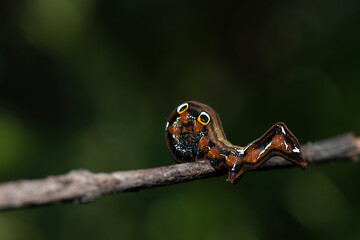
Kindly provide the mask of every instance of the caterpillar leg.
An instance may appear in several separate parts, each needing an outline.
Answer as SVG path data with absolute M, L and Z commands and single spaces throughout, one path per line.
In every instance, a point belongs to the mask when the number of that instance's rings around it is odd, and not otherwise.
M 254 170 L 263 164 L 273 156 L 280 156 L 304 169 L 309 164 L 302 158 L 301 148 L 299 143 L 295 136 L 291 133 L 284 123 L 281 122 L 274 125 L 260 138 L 254 141 L 247 146 L 236 160 L 237 161 L 226 163 L 229 170 L 228 182 L 229 181 L 235 184 L 246 171 Z

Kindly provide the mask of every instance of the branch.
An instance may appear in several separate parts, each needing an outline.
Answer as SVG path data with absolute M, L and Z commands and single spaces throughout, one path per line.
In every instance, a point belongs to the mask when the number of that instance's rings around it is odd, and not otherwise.
M 54 176 L 50 176 L 44 179 L 32 180 L 21 180 L 10 182 L 0 184 L 0 210 L 22 208 L 45 205 L 64 202 L 85 203 L 93 201 L 102 196 L 113 193 L 135 191 L 142 189 L 175 184 L 194 180 L 207 178 L 226 174 L 226 171 L 215 171 L 208 161 L 201 161 L 140 170 L 123 171 L 108 173 L 93 173 L 86 170 L 76 170 L 64 175 Z M 360 138 L 356 138 L 351 133 L 333 138 L 318 142 L 312 143 L 302 146 L 303 156 L 310 164 L 343 161 L 357 161 L 357 157 L 360 152 Z M 274 157 L 260 168 L 263 169 L 269 169 L 291 167 L 296 166 L 279 157 Z

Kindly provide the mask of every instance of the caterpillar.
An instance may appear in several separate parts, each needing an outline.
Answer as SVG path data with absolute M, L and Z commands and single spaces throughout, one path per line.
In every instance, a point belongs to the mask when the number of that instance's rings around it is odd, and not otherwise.
M 245 172 L 256 169 L 274 156 L 280 156 L 304 169 L 309 164 L 303 159 L 300 145 L 297 139 L 289 130 L 284 123 L 280 122 L 272 126 L 263 136 L 244 147 L 234 145 L 228 141 L 225 134 L 218 114 L 210 107 L 204 104 L 194 101 L 188 101 L 178 106 L 170 115 L 166 124 L 165 130 L 165 134 L 167 146 L 174 160 L 180 163 L 190 162 L 207 159 L 216 170 L 227 168 L 228 172 L 228 176 L 227 181 L 234 183 L 238 182 Z

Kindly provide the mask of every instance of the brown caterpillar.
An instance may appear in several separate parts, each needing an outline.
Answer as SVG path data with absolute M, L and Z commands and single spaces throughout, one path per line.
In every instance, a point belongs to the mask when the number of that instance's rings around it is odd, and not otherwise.
M 263 164 L 273 156 L 280 156 L 304 169 L 308 164 L 302 157 L 301 148 L 299 143 L 295 136 L 291 133 L 284 123 L 278 123 L 272 126 L 263 136 L 244 147 L 234 145 L 227 140 L 218 115 L 213 109 L 206 105 L 195 101 L 188 101 L 177 107 L 170 115 L 166 124 L 165 131 L 167 146 L 174 159 L 180 163 L 208 159 L 214 168 L 218 169 L 226 167 L 229 172 L 227 181 L 235 184 L 246 171 L 254 170 Z

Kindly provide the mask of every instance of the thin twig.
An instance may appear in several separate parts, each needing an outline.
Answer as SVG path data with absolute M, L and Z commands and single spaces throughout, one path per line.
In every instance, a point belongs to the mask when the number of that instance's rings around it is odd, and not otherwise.
M 200 179 L 223 175 L 227 173 L 224 171 L 217 171 L 210 165 L 209 160 L 189 163 L 179 164 L 149 169 L 127 171 L 123 171 L 108 173 L 93 173 L 86 170 L 78 170 L 72 171 L 67 174 L 56 176 L 50 176 L 44 179 L 32 180 L 20 180 L 0 184 L 0 210 L 22 208 L 45 205 L 64 202 L 86 203 L 94 200 L 104 195 L 113 193 L 135 191 L 142 189 L 175 184 Z M 303 156 L 310 164 L 341 161 L 356 161 L 357 157 L 360 152 L 360 138 L 355 138 L 351 133 L 333 138 L 318 142 L 312 143 L 302 146 Z M 274 157 L 260 168 L 263 169 L 269 169 L 289 167 L 295 166 L 279 157 Z

